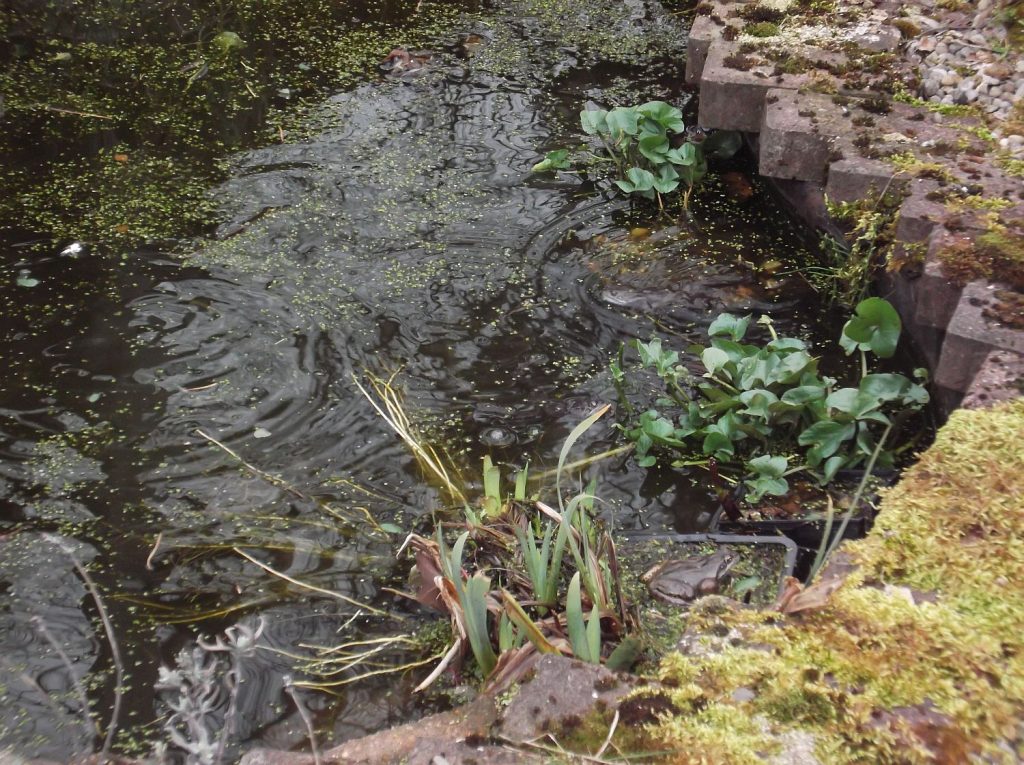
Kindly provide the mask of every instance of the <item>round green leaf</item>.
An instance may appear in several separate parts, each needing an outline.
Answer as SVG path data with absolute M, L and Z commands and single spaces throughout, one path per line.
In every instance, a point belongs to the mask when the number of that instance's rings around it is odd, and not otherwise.
M 637 111 L 645 117 L 654 121 L 663 129 L 676 133 L 684 132 L 685 125 L 682 119 L 682 114 L 680 110 L 662 101 L 651 101 L 637 107 Z
M 803 446 L 814 445 L 817 454 L 822 458 L 828 457 L 835 453 L 843 442 L 853 437 L 856 429 L 854 423 L 844 423 L 828 420 L 818 422 L 804 430 L 798 437 L 798 443 Z
M 654 188 L 655 176 L 650 172 L 641 168 L 635 167 L 631 167 L 626 174 L 628 179 L 631 183 L 634 191 L 645 191 Z
M 782 476 L 788 467 L 788 462 L 787 458 L 782 456 L 762 455 L 747 462 L 747 468 L 755 472 L 760 475 L 778 478 Z
M 714 320 L 709 327 L 708 332 L 709 336 L 713 337 L 720 336 L 726 336 L 737 342 L 743 338 L 750 321 L 750 316 L 739 318 L 728 313 L 723 313 Z
M 638 140 L 637 145 L 639 150 L 642 155 L 656 164 L 664 161 L 666 153 L 669 151 L 670 145 L 666 136 L 662 134 L 654 134 L 652 135 L 645 135 Z
M 606 120 L 607 128 L 614 138 L 618 139 L 620 134 L 632 136 L 637 134 L 640 115 L 638 111 L 634 108 L 628 107 L 617 107 L 606 114 Z
M 723 351 L 717 348 L 710 347 L 705 349 L 701 355 L 702 362 L 710 374 L 714 374 L 726 364 L 730 361 L 729 355 Z
M 858 388 L 864 393 L 873 396 L 883 401 L 889 401 L 899 398 L 908 390 L 911 385 L 910 381 L 902 375 L 896 374 L 869 374 L 862 378 Z
M 608 111 L 601 109 L 595 110 L 585 110 L 580 112 L 580 119 L 583 132 L 588 135 L 595 135 L 603 132 L 607 132 L 608 128 L 606 120 Z
M 568 159 L 569 151 L 565 149 L 559 149 L 546 154 L 544 159 L 536 164 L 531 168 L 531 172 L 538 173 L 558 169 L 566 169 L 570 164 Z
M 843 329 L 841 343 L 849 355 L 854 350 L 871 351 L 881 358 L 889 358 L 894 355 L 901 330 L 901 321 L 899 315 L 889 302 L 881 298 L 873 297 L 861 301 L 855 309 L 855 316 L 848 321 Z
M 823 399 L 825 396 L 825 390 L 824 386 L 805 385 L 794 388 L 788 390 L 782 395 L 781 400 L 787 403 L 801 405 L 809 402 Z

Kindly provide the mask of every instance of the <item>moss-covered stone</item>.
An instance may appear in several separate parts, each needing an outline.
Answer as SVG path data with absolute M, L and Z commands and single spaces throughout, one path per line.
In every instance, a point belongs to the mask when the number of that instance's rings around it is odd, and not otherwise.
M 972 241 L 968 239 L 957 239 L 939 251 L 937 256 L 947 277 L 960 285 L 978 279 L 995 279 L 1024 292 L 1024 220 L 1001 220 L 995 212 L 989 214 L 987 230 Z
M 884 498 L 876 528 L 867 538 L 846 548 L 858 566 L 823 608 L 779 623 L 778 615 L 738 610 L 714 616 L 737 637 L 707 656 L 672 654 L 663 661 L 659 677 L 682 714 L 666 716 L 646 728 L 649 746 L 673 752 L 673 761 L 753 763 L 790 746 L 795 731 L 812 743 L 820 762 L 920 763 L 966 761 L 971 753 L 984 753 L 999 762 L 1020 745 L 1017 723 L 1024 712 L 1024 474 L 1024 398 L 986 411 L 956 411 L 923 457 Z
M 779 26 L 775 23 L 766 21 L 748 24 L 743 30 L 744 34 L 759 38 L 773 37 L 779 35 Z

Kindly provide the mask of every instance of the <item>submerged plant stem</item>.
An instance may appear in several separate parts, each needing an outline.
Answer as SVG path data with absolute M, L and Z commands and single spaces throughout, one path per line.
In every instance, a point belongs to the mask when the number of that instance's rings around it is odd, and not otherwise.
M 90 712 L 88 696 L 80 678 L 76 675 L 73 664 L 61 645 L 54 637 L 41 616 L 35 615 L 30 619 L 36 628 L 58 655 L 68 672 L 80 704 L 82 708 L 82 717 L 83 727 L 87 736 L 92 737 L 98 737 L 101 733 L 95 719 Z
M 855 513 L 867 484 L 872 474 L 873 469 L 892 428 L 891 422 L 886 427 L 870 457 L 856 491 L 853 496 L 849 507 L 836 533 L 834 540 L 829 545 L 827 534 L 808 578 L 808 584 L 812 583 L 823 566 L 828 559 L 843 541 L 843 536 L 850 521 Z
M 458 503 L 466 505 L 467 501 L 464 493 L 452 479 L 441 458 L 434 449 L 420 438 L 404 410 L 399 395 L 391 384 L 398 373 L 396 371 L 387 381 L 368 374 L 369 381 L 380 402 L 361 384 L 354 373 L 352 377 L 353 383 L 375 410 L 412 451 L 427 471 L 437 477 L 451 498 Z
M 365 610 L 376 615 L 387 616 L 386 612 L 337 592 L 318 587 L 298 580 L 263 563 L 244 552 L 239 547 L 233 547 L 233 551 L 265 571 L 298 586 L 327 596 L 336 598 L 349 604 Z
M 321 761 L 320 753 L 311 716 L 299 697 L 294 684 L 290 676 L 286 676 L 285 681 L 285 690 L 291 698 L 297 709 L 306 727 L 307 735 L 311 748 L 311 752 L 314 759 L 314 765 L 320 765 Z
M 584 467 L 599 461 L 630 452 L 635 448 L 635 444 L 631 443 L 623 446 L 614 448 L 595 455 L 580 459 L 564 465 L 560 468 L 556 468 L 538 473 L 534 473 L 529 476 L 528 480 L 532 482 L 553 477 L 560 472 L 566 470 L 573 470 Z
M 69 546 L 53 536 L 46 534 L 46 538 L 55 544 L 66 554 L 81 577 L 97 608 L 111 652 L 115 670 L 114 700 L 101 754 L 105 759 L 109 754 L 118 725 L 124 687 L 124 663 L 112 624 L 95 582 Z

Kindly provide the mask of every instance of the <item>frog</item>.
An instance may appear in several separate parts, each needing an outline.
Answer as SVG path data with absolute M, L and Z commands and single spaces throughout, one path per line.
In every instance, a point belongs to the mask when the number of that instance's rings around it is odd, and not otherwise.
M 697 598 L 717 593 L 728 577 L 730 571 L 739 559 L 736 553 L 726 550 L 720 550 L 715 553 L 699 557 L 666 560 L 650 569 L 641 577 L 641 581 L 645 582 L 651 595 L 660 600 L 675 605 L 687 605 Z

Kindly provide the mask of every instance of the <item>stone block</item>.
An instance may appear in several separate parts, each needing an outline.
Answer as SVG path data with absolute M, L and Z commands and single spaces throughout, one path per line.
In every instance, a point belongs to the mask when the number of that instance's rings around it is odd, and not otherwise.
M 928 240 L 936 226 L 948 216 L 948 211 L 942 203 L 927 198 L 929 193 L 939 188 L 935 181 L 915 179 L 908 183 L 909 195 L 900 208 L 900 213 L 895 232 L 896 241 L 906 244 L 917 244 Z
M 862 48 L 875 52 L 891 52 L 896 51 L 900 44 L 902 34 L 892 26 L 880 26 L 862 34 L 853 37 L 851 41 Z
M 808 181 L 821 184 L 825 182 L 831 155 L 836 141 L 845 131 L 848 119 L 829 96 L 815 93 L 799 93 L 793 89 L 775 88 L 767 90 L 760 136 L 759 171 L 761 175 L 774 178 Z
M 429 715 L 418 720 L 345 742 L 322 752 L 322 759 L 303 753 L 258 748 L 249 751 L 239 760 L 239 765 L 313 765 L 317 762 L 342 763 L 349 765 L 373 765 L 396 762 L 425 764 L 436 760 L 419 758 L 424 753 L 463 755 L 465 751 L 460 747 L 453 747 L 451 742 L 461 742 L 470 739 L 486 739 L 498 715 L 497 705 L 492 697 L 482 694 L 474 702 L 450 711 Z M 476 752 L 476 761 L 489 762 L 481 753 Z M 465 757 L 460 757 L 457 762 L 466 762 Z
M 840 159 L 829 166 L 825 193 L 829 200 L 835 202 L 849 202 L 865 198 L 870 194 L 877 194 L 888 188 L 898 192 L 906 186 L 907 179 L 898 175 L 890 165 L 882 161 L 858 157 Z
M 915 320 L 921 324 L 945 330 L 955 311 L 962 293 L 962 287 L 953 283 L 944 275 L 938 253 L 962 237 L 940 227 L 935 230 L 929 239 L 928 248 L 922 273 L 919 280 L 918 292 L 914 314 Z
M 915 318 L 915 312 L 921 293 L 921 279 L 902 273 L 884 272 L 879 281 L 879 294 L 891 302 L 902 318 L 904 334 L 913 346 L 914 351 L 929 369 L 934 370 L 940 357 L 944 334 L 942 330 L 918 322 Z
M 1014 399 L 1024 394 L 1024 355 L 1001 350 L 990 352 L 986 357 L 961 402 L 962 408 L 977 409 Z
M 618 675 L 599 665 L 587 663 L 548 653 L 538 660 L 533 678 L 522 684 L 518 693 L 504 710 L 498 730 L 501 737 L 513 741 L 528 741 L 537 738 L 569 717 L 583 718 L 600 703 L 610 707 L 631 690 L 637 680 L 632 676 Z
M 687 85 L 698 86 L 705 68 L 705 64 L 710 46 L 716 40 L 720 39 L 721 32 L 720 27 L 711 20 L 710 16 L 703 15 L 696 17 L 692 25 L 688 36 L 685 81 Z
M 698 121 L 701 127 L 756 132 L 762 127 L 766 92 L 773 88 L 797 88 L 803 85 L 808 78 L 804 75 L 772 75 L 773 66 L 766 63 L 753 63 L 757 59 L 741 57 L 738 44 L 716 41 L 709 48 L 701 80 Z M 736 68 L 737 61 L 742 61 L 750 68 Z
M 822 184 L 804 181 L 768 178 L 769 185 L 781 199 L 790 212 L 810 228 L 822 231 L 838 239 L 843 237 L 845 233 L 829 220 Z
M 970 283 L 964 288 L 961 298 L 949 323 L 935 375 L 935 383 L 944 388 L 961 393 L 968 391 L 989 354 L 993 351 L 1000 350 L 1020 354 L 1024 353 L 1024 332 L 1004 326 L 996 321 L 986 318 L 984 311 L 993 301 L 997 286 L 978 281 Z

